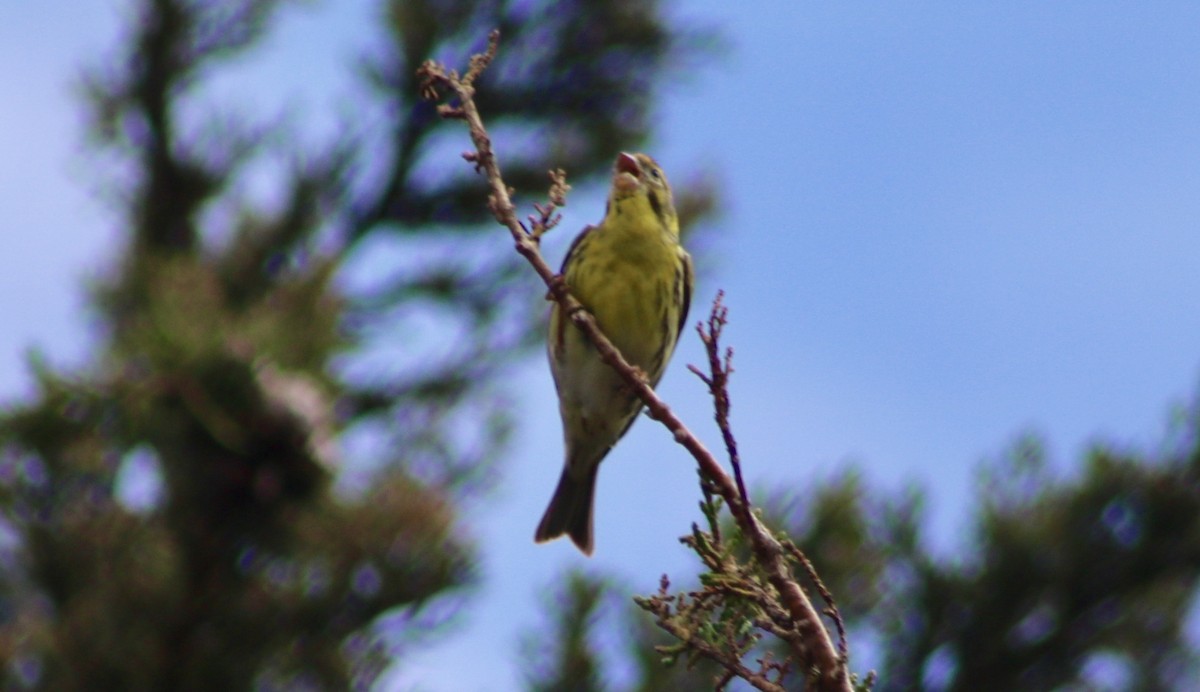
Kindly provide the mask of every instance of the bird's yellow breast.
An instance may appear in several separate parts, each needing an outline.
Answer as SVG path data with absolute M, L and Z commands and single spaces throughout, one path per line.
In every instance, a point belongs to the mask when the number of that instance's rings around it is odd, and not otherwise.
M 588 311 L 594 315 L 601 329 L 613 342 L 629 362 L 643 369 L 654 380 L 658 374 L 651 371 L 662 368 L 664 340 L 674 343 L 676 327 L 664 312 L 672 302 L 679 248 L 676 238 L 651 215 L 629 214 L 629 218 L 622 218 L 629 209 L 612 209 L 605 222 L 590 232 L 587 262 L 580 262 L 568 267 L 566 281 L 572 292 Z

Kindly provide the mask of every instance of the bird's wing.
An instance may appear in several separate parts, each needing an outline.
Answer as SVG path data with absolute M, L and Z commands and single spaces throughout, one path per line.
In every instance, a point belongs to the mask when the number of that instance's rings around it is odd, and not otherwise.
M 588 225 L 576 236 L 569 247 L 560 269 L 560 274 L 565 274 L 567 267 L 571 261 L 575 252 L 579 247 L 584 238 L 596 228 L 594 226 Z
M 688 253 L 680 248 L 683 258 L 683 275 L 681 279 L 683 283 L 682 290 L 682 302 L 676 337 L 676 345 L 683 332 L 686 324 L 689 311 L 694 281 L 694 268 L 692 260 Z

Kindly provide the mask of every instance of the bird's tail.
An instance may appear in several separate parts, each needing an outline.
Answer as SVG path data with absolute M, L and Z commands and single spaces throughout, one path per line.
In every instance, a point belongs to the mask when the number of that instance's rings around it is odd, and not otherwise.
M 593 464 L 583 478 L 575 478 L 565 465 L 555 492 L 535 534 L 535 542 L 545 542 L 566 534 L 583 553 L 590 556 L 593 551 L 593 502 L 595 485 L 599 464 Z

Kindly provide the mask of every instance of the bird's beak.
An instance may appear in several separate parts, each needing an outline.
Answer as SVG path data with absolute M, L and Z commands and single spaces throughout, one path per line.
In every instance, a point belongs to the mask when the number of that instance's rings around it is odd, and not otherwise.
M 629 153 L 621 152 L 615 161 L 613 183 L 616 188 L 624 192 L 634 191 L 639 185 L 642 177 L 642 170 L 641 166 L 635 157 Z

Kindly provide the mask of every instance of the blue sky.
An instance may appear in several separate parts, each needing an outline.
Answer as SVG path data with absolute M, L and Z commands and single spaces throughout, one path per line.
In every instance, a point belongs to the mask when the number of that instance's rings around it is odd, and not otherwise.
M 761 488 L 802 488 L 855 466 L 875 488 L 927 488 L 934 546 L 948 554 L 969 537 L 971 496 L 981 459 L 998 456 L 1021 431 L 1043 433 L 1059 474 L 1068 475 L 1082 451 L 1099 440 L 1146 447 L 1160 437 L 1172 406 L 1189 400 L 1200 372 L 1200 56 L 1200 6 L 1187 3 L 782 3 L 773 11 L 748 12 L 716 1 L 690 3 L 680 17 L 727 31 L 730 49 L 713 64 L 664 91 L 660 136 L 647 147 L 676 182 L 703 165 L 716 170 L 726 208 L 704 248 L 712 268 L 697 288 L 692 314 L 702 317 L 717 288 L 725 288 L 732 321 L 726 338 L 736 349 L 733 417 L 751 485 Z M 29 391 L 22 353 L 35 345 L 60 363 L 82 362 L 90 339 L 81 280 L 104 267 L 118 247 L 117 223 L 91 195 L 95 163 L 80 155 L 82 119 L 71 88 L 77 67 L 113 45 L 123 3 L 47 1 L 0 5 L 0 226 L 9 242 L 0 259 L 0 398 L 11 399 Z M 524 422 L 494 493 L 466 511 L 465 526 L 483 545 L 485 584 L 457 629 L 439 645 L 415 653 L 390 680 L 404 690 L 516 689 L 516 635 L 539 622 L 539 600 L 559 572 L 576 565 L 618 574 L 639 590 L 652 591 L 661 572 L 686 576 L 694 566 L 675 540 L 696 517 L 693 466 L 659 426 L 642 420 L 605 463 L 598 492 L 596 557 L 586 561 L 564 542 L 534 547 L 530 537 L 559 472 L 561 437 L 548 371 L 539 357 L 522 369 Z M 285 105 L 316 116 L 338 108 L 356 89 L 338 70 L 379 38 L 369 28 L 375 4 L 357 0 L 292 10 L 262 52 L 212 93 L 273 112 Z M 699 342 L 687 335 L 659 391 L 706 440 L 717 443 L 703 389 L 683 365 L 703 362 Z M 575 229 L 599 219 L 603 205 L 596 193 L 579 189 L 546 252 L 557 262 Z M 512 246 L 497 227 L 497 252 Z

